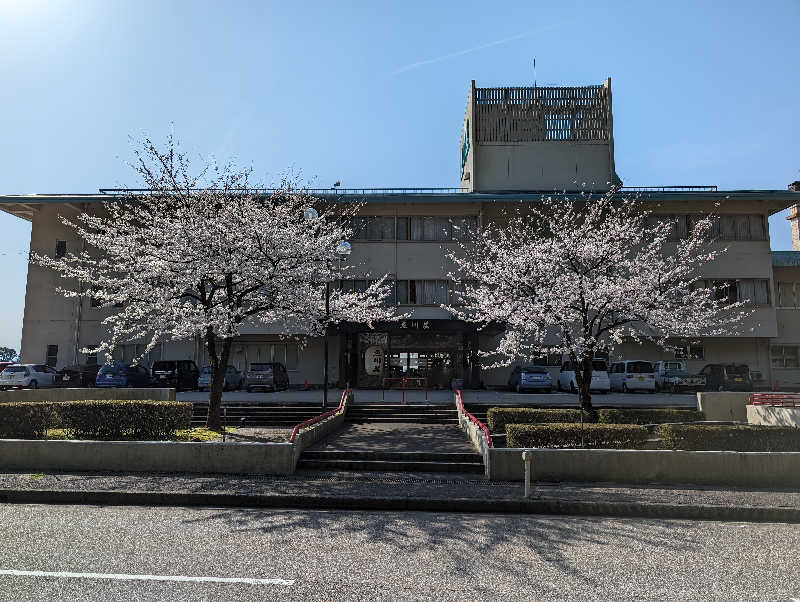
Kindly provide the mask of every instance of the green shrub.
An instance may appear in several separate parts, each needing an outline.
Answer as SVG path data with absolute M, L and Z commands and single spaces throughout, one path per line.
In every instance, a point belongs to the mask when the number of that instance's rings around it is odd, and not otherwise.
M 506 425 L 511 424 L 560 423 L 580 422 L 580 409 L 551 409 L 494 407 L 489 409 L 487 416 L 488 426 L 491 432 L 501 433 L 505 431 Z M 584 412 L 584 421 L 589 422 L 593 421 L 588 414 Z
M 660 438 L 659 448 L 663 449 L 748 451 L 769 452 L 800 451 L 800 429 L 791 427 L 752 426 L 743 425 L 662 425 L 654 428 L 654 435 Z
M 52 403 L 46 402 L 9 402 L 0 404 L 0 438 L 41 439 L 48 429 L 57 426 L 58 416 Z
M 663 409 L 656 408 L 652 409 L 604 409 L 598 410 L 598 423 L 607 424 L 657 424 L 675 422 L 686 422 L 701 421 L 705 420 L 704 414 L 696 410 L 672 409 Z
M 189 428 L 192 414 L 192 404 L 183 402 L 139 400 L 88 400 L 56 403 L 60 417 L 60 425 L 71 438 L 94 440 L 160 440 L 169 439 L 176 430 Z
M 592 424 L 584 424 L 582 429 L 580 424 L 570 423 L 556 423 L 544 425 L 518 424 L 510 424 L 506 426 L 507 440 L 507 447 L 512 448 L 581 448 L 582 430 L 584 447 L 602 449 L 633 449 L 642 447 L 648 439 L 648 432 L 646 428 L 640 425 Z

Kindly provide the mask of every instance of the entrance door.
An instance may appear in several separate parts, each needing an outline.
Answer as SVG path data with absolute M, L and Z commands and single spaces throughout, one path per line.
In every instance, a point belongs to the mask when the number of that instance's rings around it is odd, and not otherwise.
M 448 388 L 454 375 L 454 365 L 452 352 L 410 351 L 393 351 L 388 354 L 388 361 L 389 377 L 394 378 L 426 378 L 429 388 Z

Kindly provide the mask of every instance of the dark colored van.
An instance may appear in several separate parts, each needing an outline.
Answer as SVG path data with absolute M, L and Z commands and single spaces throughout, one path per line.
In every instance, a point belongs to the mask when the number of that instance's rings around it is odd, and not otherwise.
M 753 385 L 748 365 L 744 364 L 708 364 L 699 372 L 706 377 L 706 391 L 753 391 Z
M 247 371 L 245 375 L 245 386 L 248 392 L 257 389 L 277 391 L 284 389 L 288 389 L 289 385 L 288 375 L 286 369 L 282 363 L 276 362 L 268 362 L 266 363 L 250 363 Z
M 153 364 L 152 375 L 152 382 L 154 387 L 167 387 L 174 388 L 178 391 L 185 390 L 193 390 L 197 388 L 198 379 L 200 372 L 194 361 L 190 360 L 165 360 L 161 361 L 157 361 Z

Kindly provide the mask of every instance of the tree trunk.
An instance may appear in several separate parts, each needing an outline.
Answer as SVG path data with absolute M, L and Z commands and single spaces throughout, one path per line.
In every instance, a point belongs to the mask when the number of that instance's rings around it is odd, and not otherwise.
M 584 357 L 580 369 L 582 376 L 579 393 L 580 408 L 588 414 L 593 416 L 595 412 L 592 405 L 590 389 L 592 378 L 593 364 L 592 366 L 593 354 Z
M 212 376 L 209 391 L 209 407 L 206 426 L 210 430 L 222 431 L 221 408 L 222 397 L 227 367 L 233 342 L 232 338 L 223 339 L 221 352 L 217 356 L 217 348 L 214 331 L 209 328 L 206 335 L 206 341 L 211 362 Z

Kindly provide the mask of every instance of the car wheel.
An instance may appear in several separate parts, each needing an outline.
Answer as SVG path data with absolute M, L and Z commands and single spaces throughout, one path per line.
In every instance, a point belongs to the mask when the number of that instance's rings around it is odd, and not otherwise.
M 648 392 L 650 394 L 654 394 L 656 392 L 655 388 L 653 389 L 649 389 Z
M 571 380 L 569 386 L 571 394 L 572 393 L 577 393 L 577 390 L 575 385 Z
M 32 380 L 29 384 L 29 388 L 33 389 L 37 389 L 38 388 L 38 384 L 36 380 Z
M 249 394 L 250 393 L 252 392 L 252 388 L 248 386 L 247 388 L 246 386 L 246 390 Z
M 515 391 L 518 395 L 521 392 L 520 389 L 519 385 L 517 384 L 515 387 Z
M 629 391 L 626 384 L 624 383 L 623 382 L 622 389 L 622 393 L 626 394 L 630 392 Z

